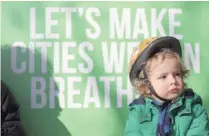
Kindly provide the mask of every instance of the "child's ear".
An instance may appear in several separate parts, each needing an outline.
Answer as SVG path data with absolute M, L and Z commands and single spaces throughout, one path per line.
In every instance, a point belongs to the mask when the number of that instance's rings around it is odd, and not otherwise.
M 151 94 L 151 91 L 147 89 L 146 92 L 146 93 Z

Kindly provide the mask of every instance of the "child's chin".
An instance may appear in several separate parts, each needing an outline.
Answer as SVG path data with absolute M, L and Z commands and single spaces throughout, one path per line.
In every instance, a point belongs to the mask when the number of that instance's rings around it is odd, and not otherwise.
M 175 94 L 170 94 L 169 98 L 167 99 L 174 101 L 182 94 L 177 93 Z

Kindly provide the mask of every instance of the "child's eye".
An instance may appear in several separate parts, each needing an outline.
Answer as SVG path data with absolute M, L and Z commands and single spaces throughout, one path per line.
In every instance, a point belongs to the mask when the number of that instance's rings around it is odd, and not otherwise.
M 158 79 L 165 79 L 166 77 L 167 76 L 162 76 Z
M 176 76 L 181 76 L 181 73 L 176 73 Z

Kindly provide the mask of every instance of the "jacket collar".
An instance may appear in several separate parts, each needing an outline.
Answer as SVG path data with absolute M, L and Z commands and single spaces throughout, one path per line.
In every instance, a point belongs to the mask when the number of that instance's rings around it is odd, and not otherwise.
M 192 108 L 191 108 L 193 103 L 198 103 L 202 104 L 202 101 L 200 97 L 190 89 L 186 89 L 182 95 L 174 102 L 173 103 L 169 111 L 169 113 L 171 116 L 172 117 L 176 115 L 178 113 L 179 116 L 186 114 L 190 114 L 192 110 Z M 134 107 L 138 110 L 139 116 L 139 122 L 142 123 L 147 121 L 151 121 L 153 110 L 157 111 L 158 110 L 157 107 L 152 104 L 152 101 L 154 101 L 150 98 L 144 98 L 144 99 L 147 104 L 143 105 L 144 106 L 137 105 L 131 106 L 132 108 Z
M 200 96 L 198 96 L 192 92 L 193 94 L 193 96 L 190 96 L 190 93 L 188 96 L 188 90 L 185 90 L 183 94 L 178 98 L 177 99 L 176 101 L 172 102 L 172 105 L 169 111 L 169 113 L 173 116 L 174 116 L 176 112 L 175 111 L 179 110 L 179 116 L 184 115 L 182 114 L 187 114 L 191 113 L 191 107 L 192 103 L 198 101 L 199 97 Z M 152 103 L 153 100 L 150 98 L 145 98 L 145 100 L 148 104 L 152 110 L 158 110 L 158 108 L 153 104 Z M 147 114 L 149 114 L 148 112 Z

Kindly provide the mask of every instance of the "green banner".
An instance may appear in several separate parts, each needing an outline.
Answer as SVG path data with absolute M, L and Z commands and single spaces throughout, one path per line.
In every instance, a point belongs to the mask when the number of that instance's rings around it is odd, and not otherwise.
M 208 63 L 209 57 L 208 53 L 209 47 L 208 48 L 209 39 L 208 35 L 209 29 L 209 2 L 1 2 L 1 78 L 9 87 L 14 94 L 20 106 L 21 119 L 26 132 L 30 136 L 119 136 L 123 135 L 128 112 L 127 106 L 136 96 L 135 89 L 131 87 L 128 76 L 128 63 L 132 48 L 145 38 L 156 36 L 163 36 L 168 35 L 176 37 L 180 40 L 183 51 L 183 60 L 185 64 L 191 71 L 189 78 L 186 81 L 190 87 L 202 97 L 204 105 L 209 113 L 209 94 L 208 87 L 209 75 L 208 71 L 209 67 Z

